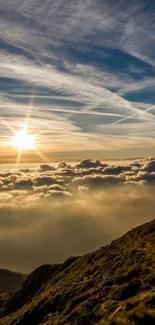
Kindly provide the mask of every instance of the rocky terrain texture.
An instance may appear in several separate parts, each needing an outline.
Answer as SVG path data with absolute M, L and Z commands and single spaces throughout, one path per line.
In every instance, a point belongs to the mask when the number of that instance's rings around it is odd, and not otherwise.
M 30 274 L 22 285 L 21 289 L 10 295 L 4 294 L 0 296 L 0 325 L 63 325 L 91 325 L 95 324 L 102 325 L 151 325 L 155 324 L 155 219 L 151 222 L 133 229 L 122 237 L 114 241 L 108 246 L 100 248 L 99 250 L 81 257 L 70 257 L 67 261 L 62 264 L 56 265 L 43 265 Z

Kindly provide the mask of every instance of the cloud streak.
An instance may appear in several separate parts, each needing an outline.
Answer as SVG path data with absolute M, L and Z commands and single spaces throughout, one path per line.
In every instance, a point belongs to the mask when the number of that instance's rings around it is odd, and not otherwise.
M 114 1 L 87 0 L 83 3 L 82 1 L 53 1 L 27 0 L 22 3 L 17 0 L 7 3 L 2 0 L 0 18 L 0 88 L 2 96 L 0 100 L 0 116 L 8 123 L 12 124 L 12 120 L 16 121 L 18 129 L 23 122 L 30 96 L 35 90 L 34 111 L 30 117 L 30 124 L 40 125 L 41 131 L 46 133 L 47 125 L 46 120 L 50 121 L 52 129 L 54 122 L 59 131 L 59 122 L 63 117 L 66 124 L 64 128 L 63 137 L 65 137 L 67 128 L 76 130 L 75 136 L 80 143 L 84 133 L 87 144 L 81 149 L 84 150 L 90 146 L 89 138 L 102 134 L 110 138 L 114 135 L 115 127 L 99 127 L 105 125 L 115 125 L 122 119 L 119 129 L 120 136 L 123 141 L 124 131 L 126 127 L 126 136 L 132 141 L 133 126 L 141 128 L 140 140 L 142 145 L 147 134 L 141 134 L 144 127 L 149 131 L 150 125 L 154 126 L 154 109 L 144 112 L 145 105 L 153 106 L 155 102 L 154 93 L 155 78 L 153 46 L 154 42 L 154 18 L 153 11 L 154 5 L 151 0 L 147 1 L 131 1 L 130 5 L 121 0 L 117 1 L 117 5 Z M 8 131 L 2 120 L 0 122 L 3 128 L 0 134 L 0 141 L 3 143 Z M 154 136 L 149 133 L 149 141 L 153 142 Z M 62 133 L 57 132 L 57 138 L 62 139 Z M 44 126 L 40 124 L 42 117 Z M 98 139 L 98 147 L 102 145 Z M 45 137 L 42 142 L 47 142 Z M 51 144 L 48 151 L 52 150 Z M 74 150 L 71 145 L 69 150 Z M 32 119 L 35 114 L 35 121 Z M 129 154 L 133 155 L 129 149 Z

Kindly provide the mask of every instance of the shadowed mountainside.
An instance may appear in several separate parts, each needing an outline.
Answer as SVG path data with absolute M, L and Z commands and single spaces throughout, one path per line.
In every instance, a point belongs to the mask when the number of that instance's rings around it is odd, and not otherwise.
M 8 293 L 16 290 L 20 288 L 23 282 L 26 278 L 27 276 L 24 274 L 22 274 L 17 272 L 13 272 L 6 269 L 0 269 L 0 294 L 4 293 Z
M 89 325 L 93 324 L 104 325 L 123 325 L 127 324 L 132 325 L 151 325 L 155 324 L 155 219 L 149 223 L 138 227 L 130 231 L 120 238 L 114 241 L 110 245 L 101 248 L 97 251 L 81 257 L 72 257 L 62 264 L 56 265 L 43 265 L 30 274 L 23 284 L 21 289 L 7 298 L 3 295 L 0 300 L 1 310 L 1 314 L 0 325 L 35 325 L 39 324 L 46 325 L 67 325 L 71 324 L 78 325 Z

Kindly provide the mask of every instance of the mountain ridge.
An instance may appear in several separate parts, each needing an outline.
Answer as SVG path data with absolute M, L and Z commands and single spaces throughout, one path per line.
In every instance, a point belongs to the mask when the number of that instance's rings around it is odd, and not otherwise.
M 27 276 L 28 275 L 17 272 L 6 269 L 4 269 L 0 268 L 0 294 L 7 293 L 14 291 L 20 288 L 25 279 L 26 279 Z
M 89 325 L 93 324 L 104 325 L 121 325 L 125 324 L 138 325 L 152 325 L 155 321 L 155 259 L 154 255 L 155 251 L 155 220 L 154 220 L 131 230 L 121 237 L 115 240 L 110 244 L 92 253 L 77 257 L 71 257 L 61 264 L 40 266 L 30 274 L 22 285 L 21 289 L 11 295 L 6 299 L 2 300 L 0 313 L 1 317 L 0 322 L 1 325 L 70 325 Z

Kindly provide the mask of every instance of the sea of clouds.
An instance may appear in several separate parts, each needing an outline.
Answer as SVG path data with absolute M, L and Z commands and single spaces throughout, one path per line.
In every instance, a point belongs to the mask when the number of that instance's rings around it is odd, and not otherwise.
M 48 263 L 59 263 L 69 256 L 82 254 L 97 249 L 126 232 L 136 225 L 141 224 L 154 218 L 155 204 L 154 196 L 155 184 L 155 159 L 150 158 L 148 159 L 140 159 L 116 165 L 116 162 L 112 165 L 95 160 L 91 160 L 87 159 L 77 163 L 73 166 L 63 162 L 55 166 L 43 164 L 35 168 L 4 170 L 0 172 L 0 252 L 1 258 L 0 267 L 18 270 L 24 272 L 29 272 L 34 268 L 41 264 Z

